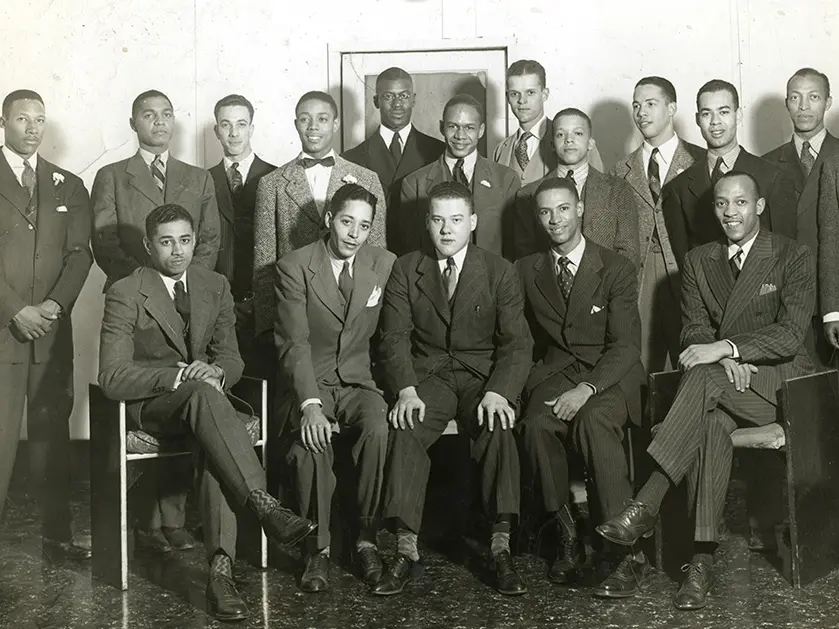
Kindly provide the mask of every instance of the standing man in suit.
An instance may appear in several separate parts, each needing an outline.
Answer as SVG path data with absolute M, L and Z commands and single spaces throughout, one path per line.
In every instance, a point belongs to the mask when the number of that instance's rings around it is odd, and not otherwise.
M 337 107 L 332 97 L 323 92 L 313 91 L 303 95 L 296 105 L 294 122 L 302 147 L 301 154 L 264 177 L 258 185 L 254 225 L 254 307 L 256 335 L 268 333 L 273 329 L 276 312 L 274 285 L 276 261 L 284 255 L 318 240 L 324 233 L 324 213 L 330 199 L 341 186 L 347 183 L 357 183 L 373 193 L 377 200 L 377 211 L 369 238 L 371 245 L 386 247 L 386 203 L 383 190 L 376 173 L 336 155 L 333 146 L 340 124 Z
M 581 236 L 583 208 L 575 185 L 566 178 L 545 178 L 534 195 L 538 221 L 552 243 L 551 248 L 516 261 L 525 297 L 525 313 L 534 339 L 535 363 L 525 386 L 526 408 L 517 429 L 540 491 L 543 507 L 556 525 L 563 545 L 549 572 L 550 580 L 568 585 L 578 581 L 586 553 L 568 505 L 569 489 L 566 446 L 581 457 L 596 490 L 602 520 L 615 516 L 633 495 L 623 443 L 626 420 L 641 424 L 641 387 L 646 377 L 640 359 L 640 326 L 638 310 L 636 269 L 627 259 Z M 604 597 L 625 597 L 634 595 L 651 573 L 643 553 L 625 555 L 615 571 L 596 592 Z
M 342 436 L 350 438 L 357 479 L 358 535 L 356 545 L 358 562 L 365 582 L 375 586 L 383 571 L 376 544 L 376 518 L 379 510 L 388 434 L 387 406 L 372 376 L 370 340 L 377 333 L 382 294 L 396 256 L 380 248 L 366 245 L 376 211 L 377 197 L 357 184 L 347 184 L 336 191 L 324 216 L 330 235 L 281 258 L 277 265 L 277 309 L 275 335 L 281 375 L 293 393 L 288 402 L 295 439 L 287 456 L 302 514 L 318 522 L 319 533 L 306 549 L 306 568 L 299 584 L 304 591 L 316 592 L 328 589 L 330 542 L 330 512 L 336 481 L 333 471 L 332 425 L 340 424 Z
M 129 124 L 138 137 L 139 149 L 131 158 L 104 166 L 96 173 L 91 196 L 94 230 L 92 241 L 95 260 L 107 277 L 104 289 L 148 263 L 148 254 L 143 244 L 145 219 L 152 210 L 165 203 L 177 203 L 188 210 L 196 226 L 195 263 L 211 270 L 215 267 L 219 244 L 219 220 L 214 186 L 208 172 L 180 161 L 170 154 L 170 144 L 174 133 L 175 119 L 172 103 L 166 95 L 155 89 L 139 94 L 132 104 L 132 113 Z M 138 503 L 135 507 L 137 548 L 151 552 L 166 552 L 191 549 L 195 542 L 185 528 L 185 508 L 190 469 L 187 462 L 173 459 L 156 461 L 144 472 L 143 489 L 136 491 Z
M 558 161 L 557 168 L 545 177 L 522 188 L 515 197 L 514 246 L 516 259 L 535 253 L 543 252 L 550 247 L 550 240 L 539 223 L 534 208 L 534 193 L 544 179 L 554 177 L 565 177 L 574 183 L 586 210 L 583 217 L 583 236 L 628 258 L 637 268 L 639 256 L 638 249 L 638 215 L 631 188 L 625 181 L 590 167 L 588 159 L 594 145 L 591 121 L 587 114 L 576 108 L 567 108 L 557 113 L 553 120 L 553 142 Z
M 73 406 L 73 341 L 71 311 L 93 262 L 89 244 L 91 218 L 87 191 L 79 177 L 46 161 L 38 152 L 47 122 L 43 98 L 32 90 L 15 90 L 6 96 L 2 104 L 0 123 L 5 135 L 5 145 L 0 150 L 0 333 L 0 511 L 2 515 L 20 436 L 24 407 L 26 401 L 28 437 L 31 457 L 39 463 L 30 471 L 41 511 L 41 533 L 44 552 L 49 556 L 81 560 L 90 558 L 90 550 L 74 542 L 70 501 L 70 462 L 69 420 Z
M 417 537 L 421 524 L 430 465 L 427 449 L 438 440 L 450 420 L 455 419 L 471 440 L 471 456 L 480 468 L 482 504 L 489 520 L 493 522 L 490 547 L 496 590 L 505 595 L 521 595 L 527 591 L 513 564 L 509 544 L 512 523 L 519 512 L 520 479 L 518 454 L 513 434 L 518 399 L 531 365 L 532 340 L 523 315 L 523 302 L 517 275 L 511 263 L 470 243 L 471 237 L 479 222 L 471 192 L 460 182 L 444 181 L 428 191 L 427 227 L 433 247 L 417 251 L 396 260 L 387 286 L 382 314 L 382 363 L 387 392 L 396 401 L 389 414 L 392 429 L 389 442 L 383 517 L 394 519 L 398 539 L 396 560 L 372 591 L 382 596 L 399 594 L 415 574 L 419 560 Z
M 812 68 L 802 68 L 794 73 L 787 83 L 785 102 L 793 125 L 793 135 L 790 141 L 767 153 L 763 158 L 784 168 L 791 174 L 801 192 L 797 207 L 797 241 L 810 246 L 815 264 L 819 259 L 819 177 L 824 163 L 831 157 L 839 154 L 839 140 L 827 131 L 824 122 L 825 115 L 832 105 L 829 80 L 826 75 Z M 813 334 L 807 336 L 807 343 L 817 367 L 828 369 L 833 348 L 827 341 L 817 302 L 813 320 Z M 831 274 L 837 270 L 832 266 Z
M 493 161 L 513 169 L 520 176 L 522 187 L 547 175 L 557 167 L 556 153 L 553 148 L 553 137 L 550 131 L 550 123 L 543 110 L 550 93 L 546 83 L 546 75 L 544 67 L 537 61 L 524 59 L 516 61 L 508 67 L 506 74 L 506 98 L 512 112 L 518 121 L 520 128 L 497 145 L 493 154 Z M 589 156 L 589 163 L 602 172 L 603 164 L 596 146 L 593 146 Z
M 738 92 L 731 83 L 714 78 L 698 90 L 696 122 L 708 147 L 706 161 L 699 160 L 675 179 L 664 191 L 662 208 L 672 250 L 677 263 L 681 268 L 687 251 L 699 245 L 719 239 L 724 233 L 714 215 L 714 186 L 722 174 L 734 170 L 747 173 L 757 181 L 765 199 L 766 208 L 760 217 L 761 227 L 792 239 L 797 235 L 796 209 L 800 190 L 795 180 L 788 172 L 777 165 L 749 153 L 739 145 L 737 135 L 738 126 L 742 121 Z
M 196 466 L 196 493 L 204 529 L 204 543 L 210 571 L 206 592 L 210 613 L 221 620 L 243 620 L 249 611 L 236 590 L 231 573 L 236 549 L 236 518 L 229 501 L 254 512 L 267 534 L 280 543 L 294 545 L 316 529 L 316 524 L 296 516 L 267 493 L 263 469 L 255 453 L 244 421 L 251 415 L 238 413 L 225 393 L 242 377 L 243 363 L 236 347 L 234 302 L 226 278 L 199 265 L 192 265 L 196 234 L 191 213 L 179 205 L 167 204 L 154 209 L 145 219 L 148 266 L 139 268 L 107 290 L 100 345 L 99 383 L 108 398 L 126 401 L 126 413 L 131 422 L 152 435 L 192 437 Z
M 509 240 L 515 194 L 520 185 L 520 179 L 513 170 L 478 155 L 478 142 L 485 132 L 484 110 L 479 102 L 471 96 L 460 94 L 449 99 L 443 110 L 440 128 L 446 143 L 445 153 L 436 161 L 410 174 L 403 180 L 398 221 L 401 236 L 392 250 L 399 256 L 419 249 L 428 243 L 428 232 L 425 226 L 429 203 L 429 190 L 443 181 L 457 181 L 471 191 L 477 218 L 477 228 L 472 236 L 473 243 L 492 253 L 510 258 L 512 253 Z
M 679 320 L 672 314 L 678 312 L 680 302 L 679 271 L 670 243 L 662 214 L 662 189 L 672 180 L 696 161 L 704 159 L 704 150 L 679 138 L 675 133 L 674 120 L 677 110 L 677 97 L 675 87 L 664 77 L 651 76 L 642 78 L 635 86 L 632 105 L 634 121 L 644 140 L 641 146 L 616 165 L 614 174 L 628 183 L 632 188 L 638 214 L 640 255 L 639 282 L 639 307 L 641 319 L 641 355 L 644 366 L 650 373 L 663 370 L 676 364 L 679 351 Z
M 445 146 L 443 142 L 419 131 L 412 123 L 411 119 L 416 100 L 412 78 L 403 68 L 391 67 L 378 74 L 373 102 L 374 106 L 380 113 L 381 124 L 376 132 L 357 146 L 345 152 L 342 157 L 377 173 L 386 196 L 391 224 L 387 224 L 388 235 L 398 233 L 399 226 L 392 223 L 398 212 L 402 179 L 408 174 L 434 161 L 443 153 Z M 391 248 L 396 243 L 389 238 Z
M 258 181 L 277 167 L 260 159 L 251 149 L 254 109 L 252 103 L 242 95 L 231 94 L 217 102 L 214 109 L 215 124 L 214 131 L 224 151 L 223 160 L 209 170 L 214 182 L 220 218 L 220 239 L 219 252 L 215 270 L 228 278 L 235 304 L 237 337 L 240 353 L 245 361 L 245 373 L 266 376 L 266 367 L 274 363 L 269 357 L 258 353 L 254 337 L 253 302 L 254 210 Z
M 809 248 L 762 228 L 758 217 L 766 208 L 754 176 L 734 170 L 721 176 L 714 188 L 715 213 L 726 238 L 704 244 L 688 253 L 682 272 L 683 349 L 678 362 L 684 373 L 673 404 L 648 449 L 656 467 L 634 500 L 620 513 L 596 529 L 613 543 L 629 545 L 652 533 L 663 497 L 669 489 L 687 476 L 689 506 L 696 516 L 694 555 L 674 602 L 678 609 L 692 610 L 702 608 L 714 583 L 713 559 L 730 473 L 733 449 L 730 433 L 740 425 L 765 425 L 776 421 L 779 388 L 784 380 L 807 373 L 813 368 L 803 344 L 815 300 L 815 285 Z

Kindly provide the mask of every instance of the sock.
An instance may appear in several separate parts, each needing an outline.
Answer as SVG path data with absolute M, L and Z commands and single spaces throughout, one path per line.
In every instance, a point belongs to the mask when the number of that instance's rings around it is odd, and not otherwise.
M 209 563 L 211 576 L 225 576 L 232 579 L 232 560 L 224 551 L 218 550 L 211 558 Z
M 704 564 L 708 567 L 713 566 L 713 555 L 718 545 L 716 542 L 695 542 L 694 549 L 693 562 L 699 562 Z
M 264 490 L 258 489 L 253 491 L 249 494 L 246 505 L 261 519 L 272 509 L 278 505 L 278 501 Z
M 494 531 L 491 536 L 490 553 L 493 556 L 505 551 L 510 552 L 510 533 L 506 532 Z
M 559 511 L 554 514 L 560 533 L 569 538 L 576 538 L 577 536 L 576 524 L 572 514 L 568 505 L 566 503 Z
M 368 540 L 359 538 L 356 544 L 356 550 L 360 551 L 365 548 L 369 548 L 376 549 L 378 545 Z
M 419 558 L 417 544 L 417 534 L 405 528 L 399 528 L 397 531 L 397 551 L 398 553 L 406 556 L 415 562 L 419 561 Z
M 638 493 L 637 500 L 647 506 L 656 514 L 659 510 L 663 499 L 671 485 L 670 480 L 664 472 L 659 468 L 655 468 L 650 477 Z
M 316 551 L 315 550 L 315 554 L 319 554 L 324 555 L 327 557 L 331 556 L 330 555 L 330 546 L 327 546 L 323 548 Z

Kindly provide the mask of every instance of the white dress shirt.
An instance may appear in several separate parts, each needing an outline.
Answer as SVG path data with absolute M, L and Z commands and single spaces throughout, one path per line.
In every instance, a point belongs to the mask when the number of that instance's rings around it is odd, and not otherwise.
M 325 205 L 330 178 L 333 167 L 329 167 L 318 164 L 304 170 L 313 198 L 320 213 L 322 213 Z M 302 151 L 299 158 L 306 158 L 317 159 L 312 156 Z M 333 148 L 324 158 L 331 156 L 337 158 Z
M 741 149 L 739 144 L 725 154 L 721 155 L 713 149 L 708 149 L 707 158 L 709 173 L 713 172 L 716 162 L 719 157 L 723 157 L 723 163 L 720 170 L 724 174 L 732 170 L 740 153 Z
M 23 187 L 22 176 L 24 169 L 24 158 L 14 152 L 6 146 L 3 146 L 0 150 L 11 168 L 19 184 Z M 37 152 L 36 152 L 26 160 L 34 170 L 37 168 Z
M 151 168 L 151 164 L 157 156 L 157 154 L 152 153 L 141 147 L 138 151 L 149 169 Z M 165 177 L 167 168 L 169 156 L 169 151 L 167 150 L 159 154 L 160 157 L 163 164 L 163 173 Z
M 544 134 L 547 130 L 547 125 L 543 127 L 543 123 L 547 117 L 543 115 L 541 119 L 533 126 L 529 132 L 531 135 L 526 142 L 528 158 L 532 159 L 533 155 L 537 152 L 539 145 Z M 516 134 L 513 146 L 513 156 L 515 156 L 515 149 L 518 145 L 520 138 L 525 131 L 520 127 Z
M 573 175 L 578 194 L 582 200 L 583 189 L 589 172 L 589 165 L 587 161 L 574 167 L 570 167 L 560 164 L 557 168 L 557 176 L 561 178 L 565 178 L 569 170 L 573 171 Z
M 468 244 L 459 251 L 450 257 L 453 258 L 455 268 L 456 276 L 458 280 L 463 269 L 465 258 L 467 252 Z M 438 258 L 438 267 L 442 275 L 448 264 L 448 257 Z
M 568 260 L 568 268 L 572 275 L 575 276 L 578 270 L 585 250 L 586 242 L 585 238 L 581 236 L 580 241 L 574 249 L 565 256 Z M 551 250 L 555 274 L 558 274 L 558 269 L 559 259 L 563 256 L 553 248 Z
M 383 125 L 380 125 L 379 132 L 385 144 L 385 146 L 389 148 L 395 134 L 397 133 Z M 412 123 L 409 122 L 405 127 L 398 131 L 398 133 L 400 139 L 402 152 L 404 150 L 407 140 L 412 128 Z
M 251 167 L 254 161 L 255 155 L 254 151 L 251 150 L 248 156 L 237 161 L 238 165 L 237 169 L 241 175 L 243 184 L 246 182 Z M 225 156 L 223 158 L 225 174 L 230 170 L 230 169 L 235 160 Z
M 827 129 L 823 128 L 820 132 L 808 140 L 807 140 L 810 144 L 810 152 L 815 160 L 817 158 L 827 134 Z M 796 150 L 797 155 L 800 157 L 803 143 L 805 140 L 795 133 L 793 135 L 793 140 Z
M 462 159 L 464 160 L 463 167 L 463 171 L 471 187 L 473 181 L 474 171 L 476 164 L 478 153 L 474 151 Z M 453 174 L 456 162 L 460 158 L 451 157 L 446 151 L 444 158 L 450 172 Z
M 186 270 L 181 278 L 177 280 L 158 272 L 171 299 L 174 301 L 175 297 L 175 285 L 177 281 L 183 282 L 185 292 L 187 289 L 187 283 Z M 182 376 L 185 368 L 181 368 L 177 374 L 173 389 L 177 389 L 181 383 Z
M 736 244 L 728 244 L 727 257 L 729 261 L 734 257 L 738 250 L 742 250 L 742 255 L 740 261 L 740 270 L 744 267 L 746 259 L 756 239 L 759 232 L 758 231 L 751 239 L 741 246 Z M 738 348 L 732 341 L 725 339 L 732 349 L 732 358 L 737 359 L 740 357 Z
M 679 144 L 679 138 L 675 133 L 672 137 L 659 146 L 656 161 L 659 167 L 660 182 L 662 185 L 665 181 Z M 654 147 L 644 140 L 642 154 L 645 174 L 649 172 L 649 163 Z

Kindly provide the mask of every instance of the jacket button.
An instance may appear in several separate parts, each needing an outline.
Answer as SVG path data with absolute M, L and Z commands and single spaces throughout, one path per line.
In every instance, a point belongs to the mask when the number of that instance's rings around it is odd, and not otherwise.
M 29 230 L 33 230 L 34 229 L 32 225 L 30 224 L 27 225 L 27 226 Z

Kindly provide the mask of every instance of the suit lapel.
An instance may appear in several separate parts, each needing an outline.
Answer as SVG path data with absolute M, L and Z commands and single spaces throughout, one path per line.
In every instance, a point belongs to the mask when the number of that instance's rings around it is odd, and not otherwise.
M 190 329 L 189 340 L 192 357 L 198 356 L 203 348 L 202 342 L 207 329 L 210 315 L 214 310 L 210 296 L 210 290 L 206 287 L 202 277 L 196 271 L 187 272 L 187 291 L 190 303 Z
M 497 204 L 496 193 L 494 189 L 495 183 L 491 170 L 486 159 L 478 155 L 473 174 L 472 185 L 472 195 L 475 209 L 478 214 L 478 223 L 475 235 L 475 242 L 480 246 L 491 249 L 494 228 L 492 219 L 481 221 L 481 210 Z M 490 187 L 480 183 L 485 181 Z
M 19 183 L 5 157 L 0 154 L 0 194 L 9 201 L 27 222 L 31 223 L 26 214 L 26 210 L 29 203 L 28 193 Z
M 160 191 L 155 184 L 149 168 L 138 151 L 134 156 L 129 159 L 126 165 L 126 173 L 129 178 L 129 184 L 145 196 L 157 206 L 164 203 L 164 198 Z M 170 157 L 167 167 L 167 179 L 168 177 L 168 167 L 173 162 L 173 158 Z
M 627 169 L 625 179 L 653 210 L 655 208 L 655 204 L 652 198 L 648 180 L 643 165 L 643 146 L 632 153 L 626 161 L 625 165 Z
M 798 155 L 795 150 L 794 142 L 792 141 L 785 147 L 781 154 L 781 160 L 793 161 L 796 173 L 800 173 L 800 180 L 803 181 L 802 190 L 798 205 L 798 215 L 802 214 L 809 208 L 818 202 L 819 192 L 819 176 L 823 162 L 834 154 L 839 154 L 839 141 L 828 132 L 809 175 L 805 179 Z
M 174 158 L 170 156 L 166 164 L 165 197 L 166 203 L 173 203 L 177 201 L 182 191 L 187 186 L 187 169 L 186 164 Z
M 185 362 L 189 356 L 183 334 L 183 323 L 175 308 L 174 303 L 158 273 L 150 268 L 144 268 L 139 292 L 145 296 L 144 307 L 149 314 L 160 326 L 162 330 L 182 356 Z
M 375 170 L 385 175 L 384 180 L 382 183 L 385 188 L 389 187 L 396 176 L 397 166 L 394 159 L 380 134 L 378 130 L 369 139 L 367 147 L 369 164 L 378 166 Z M 405 153 L 407 152 L 407 146 L 406 144 L 400 163 L 404 162 Z M 413 134 L 413 130 L 408 140 Z
M 776 257 L 773 253 L 772 242 L 766 232 L 760 231 L 745 261 L 741 272 L 735 284 L 735 288 L 726 307 L 720 327 L 721 334 L 736 320 L 750 302 L 756 297 L 761 284 L 776 262 Z
M 210 170 L 210 172 L 214 179 L 217 193 L 217 201 L 219 211 L 222 217 L 232 224 L 234 222 L 235 214 L 232 196 L 230 191 L 226 173 L 224 167 L 223 159 L 219 164 Z M 254 162 L 250 170 L 253 171 Z M 249 179 L 251 174 L 249 171 Z
M 356 256 L 353 267 L 353 289 L 346 319 L 348 323 L 366 309 L 367 301 L 375 288 L 377 283 L 377 277 L 374 271 L 373 266 L 374 260 L 370 248 L 364 245 L 359 251 Z
M 662 185 L 666 185 L 680 174 L 689 168 L 695 163 L 693 158 L 685 146 L 684 142 L 680 138 L 678 145 L 664 181 Z M 709 180 L 710 183 L 710 175 Z
M 426 177 L 427 181 L 426 190 L 430 190 L 435 185 L 444 181 L 451 181 L 452 179 L 451 175 L 445 163 L 445 153 L 438 158 L 438 159 L 429 170 Z
M 331 172 L 327 190 L 327 199 L 331 199 L 335 193 L 344 183 L 343 181 L 344 177 L 350 174 L 349 162 L 341 158 L 336 156 L 335 164 Z
M 708 169 L 708 164 L 704 161 L 695 163 L 691 171 L 691 179 L 688 188 L 697 199 L 701 199 L 708 191 L 711 187 L 710 173 Z
M 486 275 L 486 266 L 482 257 L 475 246 L 467 245 L 467 250 L 464 262 L 464 266 L 459 276 L 453 305 L 452 320 L 456 321 L 471 308 L 484 284 Z
M 343 301 L 338 289 L 332 269 L 330 259 L 326 247 L 325 240 L 321 239 L 313 251 L 310 261 L 309 268 L 313 275 L 311 280 L 312 290 L 321 302 L 341 321 L 345 321 L 345 311 Z
M 443 287 L 442 278 L 437 261 L 427 253 L 423 253 L 416 269 L 419 276 L 417 280 L 417 288 L 427 297 L 443 320 L 448 324 L 451 322 L 451 313 L 448 301 Z
M 298 159 L 287 169 L 283 173 L 287 181 L 285 192 L 294 203 L 314 222 L 319 226 L 322 226 L 322 218 L 319 212 L 303 168 L 300 164 Z M 333 169 L 333 177 L 337 165 Z
M 600 272 L 603 266 L 601 257 L 589 241 L 586 246 L 578 269 L 575 275 L 571 292 L 569 296 L 566 322 L 577 321 L 585 321 L 590 314 L 587 310 L 591 307 L 594 295 L 601 282 Z
M 49 225 L 54 217 L 58 206 L 56 195 L 56 185 L 52 178 L 54 167 L 48 162 L 39 156 L 36 168 L 37 203 L 36 227 L 40 234 L 42 229 L 49 229 Z
M 707 257 L 702 258 L 702 265 L 705 276 L 714 297 L 720 306 L 721 309 L 725 309 L 734 286 L 734 280 L 731 273 L 728 261 L 727 247 L 721 240 Z
M 565 301 L 561 296 L 557 280 L 556 274 L 553 267 L 553 259 L 550 252 L 546 251 L 539 257 L 534 265 L 535 278 L 534 283 L 545 299 L 553 308 L 558 313 L 560 322 L 563 322 L 567 313 L 567 307 Z

